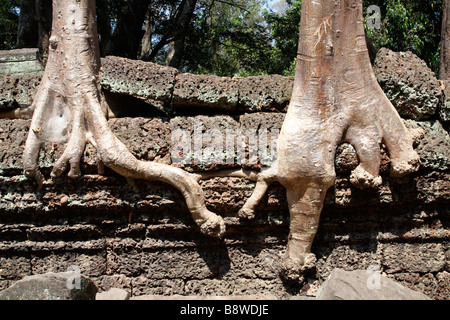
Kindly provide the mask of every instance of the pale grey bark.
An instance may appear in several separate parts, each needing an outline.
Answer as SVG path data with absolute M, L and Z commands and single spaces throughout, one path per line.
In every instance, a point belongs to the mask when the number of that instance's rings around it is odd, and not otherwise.
M 364 33 L 361 0 L 303 0 L 300 40 L 293 94 L 278 142 L 278 156 L 274 166 L 257 174 L 242 170 L 225 174 L 249 178 L 257 182 L 255 191 L 239 213 L 241 218 L 253 218 L 255 208 L 272 182 L 278 181 L 286 188 L 290 215 L 290 231 L 287 251 L 281 263 L 281 272 L 287 279 L 299 281 L 304 271 L 315 264 L 315 256 L 310 251 L 318 226 L 326 192 L 333 185 L 336 176 L 334 162 L 337 147 L 342 142 L 349 142 L 356 148 L 360 163 L 351 176 L 352 183 L 361 188 L 379 187 L 382 181 L 379 175 L 381 143 L 386 146 L 391 160 L 391 176 L 400 177 L 418 169 L 419 158 L 412 145 L 412 138 L 395 109 L 379 87 L 371 66 Z M 100 63 L 95 22 L 95 0 L 54 0 L 54 21 L 50 46 L 49 60 L 42 83 L 35 100 L 35 111 L 24 154 L 24 168 L 27 176 L 36 178 L 42 188 L 45 182 L 37 164 L 41 145 L 49 140 L 65 146 L 65 151 L 55 165 L 52 176 L 59 176 L 70 166 L 69 176 L 80 176 L 79 164 L 86 143 L 90 142 L 97 150 L 101 162 L 127 178 L 157 180 L 171 184 L 182 192 L 193 217 L 204 233 L 220 237 L 224 234 L 224 223 L 222 218 L 207 210 L 203 194 L 197 179 L 210 178 L 211 174 L 191 174 L 171 166 L 137 160 L 110 130 L 105 116 L 107 108 L 101 93 L 99 82 Z
M 187 0 L 184 4 L 181 10 L 181 14 L 173 33 L 173 40 L 170 42 L 166 62 L 167 65 L 175 68 L 179 68 L 181 64 L 184 51 L 185 41 L 189 25 L 197 2 L 197 0 Z
M 152 48 L 152 38 L 154 23 L 155 14 L 154 1 L 150 0 L 145 16 L 144 29 L 144 35 L 141 42 L 141 51 L 139 55 L 139 59 L 143 59 L 148 56 L 149 56 Z
M 320 216 L 327 190 L 333 185 L 336 177 L 334 160 L 337 147 L 342 142 L 350 142 L 357 151 L 360 163 L 351 175 L 351 182 L 361 188 L 377 188 L 383 183 L 379 173 L 381 158 L 380 144 L 384 143 L 388 149 L 391 162 L 391 176 L 400 177 L 417 170 L 419 166 L 419 157 L 413 149 L 412 138 L 398 114 L 378 84 L 371 66 L 363 25 L 362 0 L 329 1 L 325 0 L 304 0 L 302 4 L 301 27 L 295 80 L 293 94 L 278 142 L 278 155 L 275 164 L 255 177 L 246 172 L 228 173 L 232 175 L 245 176 L 257 181 L 255 191 L 238 214 L 244 218 L 253 218 L 255 209 L 271 183 L 277 181 L 286 188 L 290 215 L 290 232 L 287 250 L 281 262 L 281 273 L 286 279 L 300 281 L 304 271 L 315 265 L 315 256 L 311 252 L 311 247 L 319 226 Z
M 20 7 L 20 13 L 18 29 L 16 46 L 19 48 L 32 48 L 38 46 L 38 34 L 36 31 L 38 23 L 35 6 L 35 0 L 22 0 Z
M 95 16 L 95 0 L 53 0 L 53 20 L 52 35 L 50 39 L 49 62 L 46 67 L 40 87 L 33 103 L 34 113 L 23 156 L 25 175 L 36 179 L 40 189 L 47 183 L 38 166 L 38 159 L 42 145 L 48 143 L 65 150 L 54 166 L 51 177 L 57 177 L 69 169 L 69 177 L 77 177 L 81 175 L 80 162 L 87 142 L 91 143 L 97 150 L 101 165 L 107 166 L 127 178 L 134 179 L 158 180 L 172 185 L 182 193 L 193 218 L 203 233 L 218 237 L 224 236 L 225 227 L 223 219 L 206 209 L 203 192 L 194 176 L 180 169 L 167 165 L 137 160 L 126 147 L 112 132 L 106 119 L 107 107 L 102 94 L 99 80 L 101 68 Z

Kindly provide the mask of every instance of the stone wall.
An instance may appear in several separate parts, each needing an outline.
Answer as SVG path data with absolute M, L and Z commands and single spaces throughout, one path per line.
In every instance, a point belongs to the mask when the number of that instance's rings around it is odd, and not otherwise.
M 127 289 L 132 295 L 274 295 L 281 299 L 294 295 L 313 295 L 334 268 L 354 270 L 377 266 L 388 276 L 435 299 L 450 299 L 450 138 L 448 131 L 445 83 L 439 84 L 432 72 L 414 59 L 381 50 L 375 69 L 381 85 L 398 108 L 409 128 L 423 128 L 423 135 L 417 138 L 416 147 L 422 162 L 420 171 L 402 179 L 389 178 L 389 157 L 384 152 L 382 170 L 384 183 L 379 190 L 358 190 L 350 184 L 349 173 L 359 164 L 354 149 L 348 145 L 340 145 L 336 159 L 337 181 L 327 196 L 318 234 L 312 249 L 318 260 L 316 268 L 308 274 L 306 284 L 284 283 L 277 273 L 277 262 L 287 243 L 289 217 L 283 186 L 273 184 L 259 207 L 254 221 L 238 220 L 236 213 L 253 191 L 254 183 L 239 178 L 215 178 L 202 182 L 209 209 L 223 216 L 228 228 L 223 240 L 211 239 L 200 234 L 187 209 L 181 195 L 176 189 L 161 183 L 138 181 L 133 184 L 108 170 L 101 176 L 97 174 L 95 151 L 90 146 L 86 150 L 82 169 L 85 175 L 77 181 L 61 177 L 37 193 L 34 183 L 23 178 L 21 159 L 30 120 L 0 120 L 0 290 L 27 275 L 65 271 L 71 266 L 77 266 L 103 290 L 114 287 Z M 200 121 L 206 129 L 280 129 L 292 87 L 292 78 L 273 76 L 236 79 L 178 73 L 175 69 L 108 56 L 104 61 L 102 84 L 112 102 L 116 101 L 118 118 L 110 120 L 111 128 L 139 159 L 171 164 L 171 133 L 180 128 L 192 131 L 195 123 Z M 17 88 L 38 75 L 8 75 L 2 77 L 3 90 L 0 94 L 0 111 L 17 105 L 26 106 L 32 100 L 34 85 L 24 91 L 19 104 Z M 59 151 L 46 147 L 40 158 L 42 169 L 47 176 Z M 239 165 L 203 166 L 184 164 L 183 168 L 189 171 L 222 169 Z M 401 69 L 400 58 L 405 60 L 406 69 L 427 74 L 427 89 L 417 84 L 425 80 Z M 132 108 L 134 115 L 151 114 L 145 117 L 129 117 Z M 395 87 L 401 80 L 406 84 Z

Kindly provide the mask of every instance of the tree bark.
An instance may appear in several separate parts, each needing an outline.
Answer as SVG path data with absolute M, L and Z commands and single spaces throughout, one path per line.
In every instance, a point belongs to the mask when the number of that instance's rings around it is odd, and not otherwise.
M 144 34 L 141 43 L 141 50 L 139 55 L 139 59 L 144 59 L 144 58 L 149 56 L 152 48 L 152 37 L 154 24 L 155 14 L 155 10 L 154 6 L 155 4 L 153 0 L 150 0 L 147 10 L 145 14 L 144 30 Z
M 174 39 L 174 34 L 178 28 L 179 22 L 183 13 L 183 9 L 186 7 L 186 3 L 192 0 L 182 0 L 180 4 L 177 7 L 174 1 L 173 8 L 175 13 L 169 22 L 171 22 L 158 42 L 153 48 L 148 56 L 144 57 L 143 60 L 150 61 L 154 59 L 157 55 L 161 49 L 162 49 Z
M 52 0 L 22 0 L 17 39 L 17 47 L 39 47 L 41 62 L 45 65 L 48 58 L 48 51 L 50 34 L 52 22 Z
M 38 33 L 36 31 L 38 27 L 38 21 L 36 11 L 35 0 L 22 0 L 20 7 L 20 13 L 18 29 L 16 46 L 19 48 L 32 48 L 37 46 L 39 41 L 38 37 Z
M 440 80 L 446 80 L 450 79 L 450 0 L 444 0 L 443 3 L 442 24 L 441 39 L 441 47 L 440 68 Z
M 391 162 L 391 176 L 400 177 L 417 170 L 419 165 L 419 157 L 413 149 L 412 139 L 398 114 L 378 84 L 371 66 L 363 25 L 362 0 L 303 0 L 302 7 L 300 37 L 295 80 L 293 94 L 278 142 L 278 155 L 275 165 L 259 174 L 255 191 L 239 213 L 241 217 L 254 218 L 254 210 L 271 183 L 278 180 L 286 189 L 290 215 L 290 232 L 287 250 L 281 265 L 281 274 L 288 280 L 301 280 L 303 272 L 314 265 L 315 257 L 310 251 L 317 230 L 326 192 L 334 183 L 336 175 L 334 162 L 337 146 L 343 142 L 348 142 L 355 146 L 361 164 L 351 173 L 351 182 L 362 189 L 379 187 L 382 182 L 379 172 L 381 159 L 380 146 L 383 142 L 388 149 Z
M 173 40 L 170 42 L 166 62 L 167 65 L 175 68 L 179 68 L 181 64 L 184 51 L 184 46 L 188 28 L 197 2 L 197 0 L 187 0 L 184 4 L 182 9 L 180 18 L 173 33 Z
M 136 59 L 139 53 L 139 49 L 144 32 L 142 29 L 144 22 L 146 10 L 148 7 L 148 0 L 128 0 L 121 13 L 114 31 L 110 39 L 109 46 L 106 47 L 106 55 L 115 55 L 132 59 Z
M 194 176 L 180 169 L 167 165 L 137 160 L 126 147 L 111 131 L 106 118 L 107 108 L 99 82 L 101 66 L 95 12 L 95 0 L 53 0 L 53 23 L 50 41 L 49 60 L 33 104 L 34 113 L 23 156 L 25 176 L 38 180 L 38 188 L 43 188 L 47 182 L 38 167 L 39 154 L 43 146 L 50 145 L 55 149 L 63 150 L 52 171 L 51 177 L 58 177 L 70 167 L 69 176 L 75 178 L 81 176 L 80 163 L 87 141 L 96 148 L 101 166 L 105 165 L 129 179 L 144 179 L 161 181 L 172 185 L 182 193 L 195 222 L 199 225 L 202 232 L 211 236 L 222 237 L 225 228 L 223 219 L 206 209 L 203 192 Z
M 97 24 L 98 32 L 100 40 L 100 56 L 106 56 L 107 51 L 107 47 L 110 43 L 112 34 L 111 23 L 111 16 L 110 16 L 108 0 L 96 0 L 97 10 Z

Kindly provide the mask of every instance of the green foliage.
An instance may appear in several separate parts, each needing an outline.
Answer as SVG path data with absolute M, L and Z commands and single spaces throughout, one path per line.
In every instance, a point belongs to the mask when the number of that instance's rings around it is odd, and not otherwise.
M 270 64 L 266 52 L 270 46 L 270 34 L 261 12 L 264 1 L 256 0 L 220 2 L 208 0 L 203 2 L 201 8 L 194 13 L 193 27 L 186 40 L 186 47 L 184 61 L 184 70 L 196 73 L 211 73 L 221 76 L 249 75 L 266 73 Z
M 301 14 L 301 0 L 291 0 L 287 2 L 286 12 L 280 13 L 266 11 L 265 16 L 272 32 L 272 37 L 274 42 L 271 54 L 272 66 L 272 72 L 287 75 L 294 75 L 295 73 L 296 60 L 299 36 L 299 30 Z
M 242 76 L 266 74 L 294 75 L 297 50 L 302 0 L 271 1 L 267 0 L 198 0 L 187 34 L 181 71 L 185 72 L 214 74 L 222 76 Z M 387 47 L 395 51 L 412 51 L 425 61 L 434 71 L 438 71 L 441 22 L 442 0 L 363 0 L 364 10 L 370 5 L 378 5 L 381 9 L 381 30 L 365 28 L 376 48 Z M 163 37 L 168 35 L 181 0 L 97 0 L 100 38 L 105 50 L 109 41 L 117 48 L 139 48 L 141 35 L 136 33 L 136 25 L 139 32 L 144 9 L 150 4 L 154 7 L 152 36 L 153 50 Z M 0 0 L 0 49 L 9 49 L 15 47 L 18 22 L 18 10 L 21 0 Z M 166 43 L 154 54 L 153 61 L 161 64 L 165 63 L 168 47 Z M 114 34 L 119 24 L 127 33 L 125 39 Z M 127 19 L 123 19 L 127 10 L 131 12 Z
M 185 71 L 197 73 L 211 73 L 222 76 L 244 76 L 270 74 L 292 74 L 293 66 L 297 51 L 301 4 L 300 0 L 287 0 L 281 13 L 268 9 L 264 0 L 255 0 L 218 2 L 218 1 L 203 1 L 204 6 L 201 10 L 197 10 L 194 20 L 194 27 L 186 42 L 187 48 L 184 63 Z
M 20 6 L 20 0 L 0 0 L 0 50 L 11 49 L 15 46 L 16 42 L 19 17 L 18 10 Z
M 439 53 L 441 22 L 442 0 L 396 0 L 378 1 L 371 0 L 364 1 L 365 7 L 372 4 L 380 5 L 382 18 L 380 30 L 366 28 L 367 33 L 377 48 L 386 47 L 394 51 L 411 51 L 427 62 L 428 66 L 436 72 L 439 66 Z

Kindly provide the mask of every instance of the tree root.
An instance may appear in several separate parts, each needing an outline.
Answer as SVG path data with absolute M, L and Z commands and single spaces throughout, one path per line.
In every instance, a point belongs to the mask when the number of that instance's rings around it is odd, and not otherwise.
M 306 272 L 314 269 L 317 261 L 316 257 L 313 253 L 309 253 L 301 256 L 301 260 L 294 260 L 288 257 L 284 257 L 280 259 L 279 273 L 282 278 L 287 282 L 300 283 L 304 282 L 305 278 L 304 276 Z
M 52 178 L 58 177 L 69 169 L 68 177 L 75 178 L 81 175 L 80 164 L 87 142 L 91 143 L 96 148 L 99 158 L 99 168 L 106 166 L 128 179 L 142 179 L 167 183 L 181 191 L 194 220 L 199 226 L 201 231 L 210 236 L 221 238 L 225 232 L 225 224 L 223 218 L 211 212 L 206 208 L 204 194 L 195 176 L 173 166 L 137 160 L 123 143 L 117 138 L 109 127 L 106 116 L 109 109 L 104 98 L 99 84 L 100 72 L 100 61 L 95 24 L 95 1 L 87 0 L 69 0 L 67 1 L 55 1 L 53 11 L 53 32 L 50 41 L 49 61 L 44 72 L 43 79 L 33 102 L 34 113 L 24 152 L 24 172 L 27 177 L 36 179 L 39 190 L 43 187 L 45 179 L 38 167 L 39 153 L 45 144 L 64 146 L 64 151 L 55 164 L 51 174 Z

